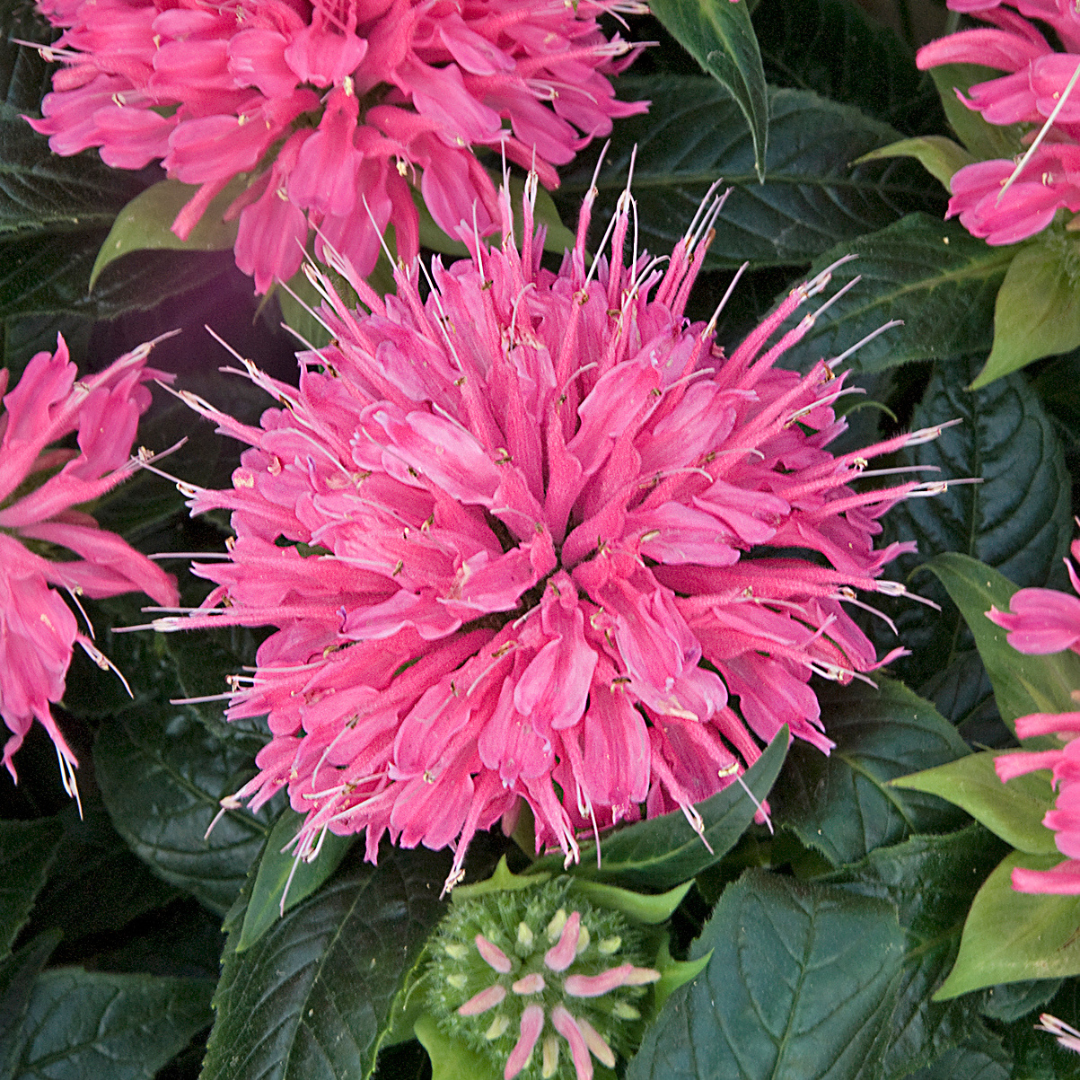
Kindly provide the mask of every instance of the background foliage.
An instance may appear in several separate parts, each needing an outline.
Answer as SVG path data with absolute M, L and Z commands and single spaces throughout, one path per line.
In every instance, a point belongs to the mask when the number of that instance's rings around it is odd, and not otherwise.
M 754 805 L 734 787 L 703 808 L 715 857 L 665 823 L 607 840 L 602 878 L 651 892 L 696 879 L 673 923 L 677 956 L 710 959 L 701 975 L 672 995 L 624 1075 L 631 1080 L 735 1077 L 766 1080 L 1035 1080 L 1080 1077 L 1080 1060 L 1031 1028 L 1041 1008 L 1080 1026 L 1080 904 L 1073 898 L 1019 898 L 1007 888 L 1007 867 L 1055 860 L 1039 820 L 1050 794 L 1041 780 L 1014 797 L 985 781 L 986 749 L 1013 745 L 1009 723 L 1027 710 L 1065 707 L 1080 678 L 1077 658 L 1017 657 L 980 613 L 1019 586 L 1065 584 L 1060 560 L 1073 534 L 1080 445 L 1080 349 L 1016 371 L 1015 352 L 999 365 L 1004 377 L 971 391 L 995 343 L 995 303 L 1018 249 L 989 247 L 944 218 L 943 185 L 913 159 L 872 155 L 906 136 L 957 136 L 970 147 L 991 136 L 966 121 L 914 65 L 914 46 L 942 30 L 943 12 L 896 6 L 885 26 L 851 0 L 657 0 L 630 36 L 657 42 L 621 81 L 620 97 L 651 99 L 651 112 L 617 124 L 599 177 L 598 219 L 613 210 L 632 156 L 642 245 L 668 252 L 717 176 L 731 189 L 689 313 L 707 319 L 741 264 L 750 267 L 720 322 L 719 340 L 732 343 L 796 283 L 851 252 L 829 290 L 860 279 L 783 361 L 798 368 L 844 352 L 889 320 L 903 321 L 845 361 L 865 394 L 850 411 L 852 446 L 900 429 L 963 421 L 895 463 L 937 466 L 943 479 L 981 479 L 894 509 L 883 539 L 916 538 L 920 549 L 891 570 L 942 610 L 902 600 L 888 608 L 912 653 L 874 687 L 818 687 L 834 754 L 774 743 L 748 780 L 758 799 L 770 791 L 774 833 L 751 823 Z M 253 775 L 259 723 L 225 725 L 220 703 L 174 704 L 225 690 L 225 677 L 251 661 L 259 638 L 246 630 L 195 637 L 113 633 L 143 619 L 133 599 L 87 604 L 102 646 L 136 690 L 129 700 L 116 680 L 77 656 L 58 717 L 81 762 L 82 820 L 61 791 L 49 741 L 37 727 L 19 756 L 20 786 L 0 778 L 0 1080 L 195 1080 L 393 1080 L 430 1075 L 426 1054 L 400 1025 L 400 994 L 439 918 L 447 855 L 386 848 L 373 868 L 344 840 L 295 882 L 284 917 L 277 916 L 293 819 L 277 800 L 257 814 L 231 809 L 206 837 L 220 799 Z M 51 70 L 25 42 L 51 38 L 29 0 L 0 0 L 0 321 L 5 364 L 17 372 L 62 330 L 83 365 L 97 369 L 144 339 L 181 327 L 154 355 L 187 388 L 248 419 L 263 407 L 244 382 L 220 376 L 221 350 L 200 327 L 205 323 L 278 377 L 291 378 L 291 345 L 275 298 L 260 304 L 218 235 L 203 236 L 200 250 L 158 250 L 128 222 L 117 227 L 131 251 L 90 274 L 120 211 L 163 175 L 108 170 L 94 153 L 58 159 L 20 117 L 38 112 Z M 99 520 L 149 553 L 219 549 L 225 522 L 188 520 L 171 486 L 145 473 L 94 508 Z M 202 430 L 171 462 L 174 472 L 199 483 L 225 483 L 239 448 Z M 565 170 L 553 205 L 571 226 L 601 151 L 596 146 Z M 139 437 L 158 450 L 190 431 L 188 413 L 159 401 Z M 491 836 L 470 852 L 469 880 L 486 876 L 511 843 Z M 1037 970 L 1039 932 L 1063 943 L 1054 966 Z M 1047 272 L 1043 242 L 1030 242 L 1017 265 Z M 947 778 L 896 787 L 891 781 L 930 768 Z M 1051 352 L 1076 345 L 1066 332 Z

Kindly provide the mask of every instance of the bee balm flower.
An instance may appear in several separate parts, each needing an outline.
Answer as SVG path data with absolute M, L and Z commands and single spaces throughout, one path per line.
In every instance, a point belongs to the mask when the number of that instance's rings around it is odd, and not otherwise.
M 57 589 L 98 598 L 139 590 L 165 604 L 177 602 L 173 580 L 114 533 L 100 529 L 90 515 L 73 507 L 98 498 L 129 475 L 133 468 L 129 456 L 139 416 L 149 406 L 150 393 L 141 383 L 158 373 L 145 368 L 149 345 L 125 355 L 103 372 L 78 380 L 62 336 L 55 353 L 39 352 L 28 364 L 17 387 L 6 394 L 0 419 L 0 713 L 10 733 L 3 750 L 3 764 L 16 779 L 13 758 L 35 718 L 45 726 L 56 748 L 66 788 L 75 795 L 73 770 L 78 763 L 52 718 L 50 703 L 62 699 L 68 667 L 76 641 L 99 665 L 108 663 L 85 634 Z M 48 445 L 77 432 L 77 449 L 47 449 Z M 0 370 L 0 395 L 7 389 L 9 370 Z M 54 557 L 65 549 L 76 558 Z
M 1065 742 L 1061 749 L 1017 752 L 998 756 L 993 764 L 1001 782 L 1040 769 L 1051 769 L 1054 787 L 1058 792 L 1054 808 L 1046 813 L 1042 824 L 1055 831 L 1055 845 L 1068 858 L 1046 872 L 1016 866 L 1012 872 L 1012 886 L 1018 891 L 1036 893 L 1080 894 L 1080 765 L 1080 712 L 1033 714 L 1016 719 L 1016 734 L 1022 739 L 1055 734 Z M 1054 653 L 1069 649 L 1080 654 L 1080 599 L 1055 590 L 1025 587 L 1012 595 L 1009 611 L 1003 612 L 992 606 L 986 617 L 1008 631 L 1007 643 L 1021 653 L 1032 655 Z M 1074 589 L 1080 592 L 1080 580 L 1071 561 L 1065 560 Z M 1071 555 L 1080 560 L 1080 539 L 1072 543 Z
M 277 400 L 256 429 L 189 395 L 188 401 L 227 434 L 249 444 L 229 490 L 188 489 L 193 513 L 227 507 L 236 533 L 227 562 L 195 568 L 218 585 L 199 610 L 154 621 L 161 630 L 242 624 L 278 627 L 259 649 L 257 669 L 230 694 L 229 718 L 268 714 L 272 740 L 258 755 L 259 774 L 237 795 L 259 805 L 284 786 L 305 820 L 302 847 L 321 833 L 366 831 L 370 859 L 387 831 L 402 845 L 456 846 L 455 876 L 471 837 L 527 802 L 535 816 L 537 845 L 555 844 L 576 859 L 578 832 L 679 809 L 700 829 L 694 805 L 732 782 L 785 723 L 794 735 L 828 751 L 811 674 L 846 681 L 878 664 L 872 646 L 843 608 L 857 589 L 903 591 L 877 575 L 906 544 L 873 550 L 880 513 L 921 485 L 855 490 L 868 458 L 935 435 L 934 431 L 896 437 L 860 453 L 834 456 L 826 447 L 846 426 L 831 410 L 843 382 L 822 362 L 804 377 L 773 364 L 808 328 L 806 321 L 769 346 L 774 330 L 828 280 L 826 275 L 797 290 L 728 357 L 714 342 L 713 328 L 682 316 L 711 222 L 699 220 L 667 261 L 623 256 L 632 200 L 623 196 L 607 255 L 587 267 L 585 244 L 592 196 L 559 273 L 544 270 L 528 199 L 522 251 L 514 246 L 504 194 L 504 243 L 444 268 L 436 261 L 428 299 L 419 293 L 417 265 L 397 271 L 398 294 L 384 300 L 353 279 L 370 315 L 350 310 L 329 290 L 324 316 L 336 340 L 321 352 L 302 354 L 299 390 L 272 380 L 247 363 L 249 376 Z
M 538 172 L 547 188 L 559 183 L 554 166 L 568 163 L 592 138 L 610 133 L 613 118 L 644 111 L 646 103 L 619 103 L 608 79 L 632 60 L 630 45 L 603 36 L 596 19 L 604 13 L 647 9 L 624 0 L 475 0 L 455 4 L 391 0 L 40 0 L 39 7 L 64 34 L 42 54 L 65 63 L 32 126 L 49 137 L 52 150 L 66 156 L 97 145 L 107 165 L 137 169 L 159 159 L 171 177 L 200 188 L 172 226 L 185 239 L 211 201 L 240 173 L 251 178 L 225 217 L 240 216 L 235 258 L 261 291 L 297 272 L 311 227 L 318 229 L 317 254 L 329 243 L 364 276 L 375 266 L 381 233 L 393 223 L 400 257 L 410 260 L 418 251 L 418 217 L 410 185 L 417 185 L 436 223 L 453 236 L 463 221 L 488 233 L 498 218 L 496 191 L 472 150 L 484 146 Z

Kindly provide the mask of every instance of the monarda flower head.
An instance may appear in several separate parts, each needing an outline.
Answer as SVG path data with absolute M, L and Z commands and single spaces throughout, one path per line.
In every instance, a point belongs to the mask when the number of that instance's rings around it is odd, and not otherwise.
M 310 229 L 318 229 L 317 253 L 329 244 L 365 276 L 375 264 L 382 232 L 392 223 L 400 256 L 408 261 L 418 252 L 418 216 L 411 192 L 415 183 L 437 224 L 454 236 L 463 222 L 489 233 L 498 221 L 496 190 L 473 151 L 484 146 L 537 171 L 548 188 L 559 183 L 554 167 L 568 162 L 593 138 L 610 132 L 613 118 L 643 111 L 647 104 L 617 102 L 608 79 L 633 59 L 625 41 L 605 38 L 596 21 L 604 13 L 647 9 L 631 0 L 464 0 L 40 0 L 39 7 L 64 34 L 42 54 L 65 63 L 33 124 L 63 156 L 96 146 L 109 166 L 137 169 L 159 159 L 171 177 L 200 188 L 172 225 L 185 238 L 213 199 L 239 174 L 249 181 L 225 215 L 240 218 L 235 258 L 261 292 L 298 271 Z
M 259 774 L 237 794 L 259 806 L 283 787 L 305 819 L 301 849 L 328 828 L 341 834 L 365 830 L 371 860 L 385 832 L 403 846 L 457 847 L 452 878 L 459 874 L 470 837 L 527 803 L 534 816 L 537 848 L 554 844 L 576 860 L 579 832 L 680 809 L 700 831 L 694 804 L 732 783 L 782 726 L 828 752 L 811 674 L 845 682 L 877 665 L 874 649 L 844 609 L 860 589 L 902 593 L 902 585 L 878 580 L 883 565 L 911 543 L 872 548 L 884 509 L 924 485 L 854 488 L 870 458 L 934 436 L 936 431 L 897 436 L 863 451 L 835 457 L 826 447 L 846 426 L 832 412 L 843 383 L 824 362 L 803 377 L 773 364 L 808 329 L 807 320 L 768 346 L 783 321 L 826 283 L 827 274 L 796 290 L 729 356 L 715 344 L 712 324 L 690 323 L 682 315 L 718 205 L 702 213 L 667 261 L 624 253 L 633 202 L 626 194 L 611 225 L 609 255 L 587 264 L 586 236 L 595 189 L 585 201 L 574 247 L 557 273 L 544 269 L 528 197 L 520 252 L 512 240 L 509 196 L 503 193 L 504 244 L 492 249 L 476 238 L 472 258 L 433 268 L 430 294 L 421 299 L 417 264 L 397 270 L 397 294 L 382 298 L 353 278 L 369 314 L 350 309 L 327 289 L 323 315 L 335 338 L 330 347 L 301 355 L 299 390 L 269 378 L 247 361 L 247 375 L 277 400 L 257 427 L 246 426 L 190 395 L 187 400 L 224 433 L 249 444 L 229 490 L 187 489 L 193 513 L 228 508 L 235 533 L 226 562 L 195 567 L 217 585 L 199 610 L 154 620 L 160 630 L 235 625 L 277 627 L 228 698 L 230 719 L 268 714 L 272 740 L 258 755 Z
M 428 1015 L 451 1042 L 471 1050 L 506 1080 L 592 1080 L 594 1060 L 610 1069 L 636 1049 L 644 1027 L 643 1017 L 656 1010 L 651 988 L 661 979 L 661 961 L 674 985 L 695 975 L 702 964 L 672 963 L 666 949 L 667 931 L 626 915 L 627 906 L 663 907 L 649 923 L 661 922 L 687 890 L 647 898 L 613 887 L 542 875 L 515 878 L 501 863 L 492 879 L 457 891 L 448 913 L 429 942 L 422 975 L 413 991 L 425 999 Z M 423 1041 L 422 1022 L 416 1028 Z
M 0 714 L 10 733 L 3 750 L 3 763 L 15 780 L 13 757 L 36 718 L 46 729 L 55 745 L 66 789 L 74 796 L 76 759 L 55 722 L 49 704 L 61 701 L 74 645 L 78 643 L 101 667 L 109 663 L 79 625 L 59 590 L 65 590 L 77 606 L 80 594 L 99 599 L 138 590 L 165 604 L 177 602 L 173 580 L 114 533 L 100 529 L 90 515 L 76 507 L 96 499 L 127 477 L 136 467 L 129 457 L 139 417 L 151 402 L 145 380 L 162 374 L 144 366 L 151 347 L 142 346 L 99 373 L 79 379 L 62 336 L 55 353 L 42 352 L 31 358 L 17 386 L 5 395 L 0 416 Z M 73 432 L 77 448 L 48 448 Z M 0 370 L 0 395 L 7 389 L 9 370 Z
M 1016 161 L 997 159 L 973 163 L 958 170 L 952 179 L 948 216 L 958 215 L 967 230 L 993 245 L 1013 244 L 1046 228 L 1058 210 L 1080 211 L 1080 93 L 1075 92 L 1080 65 L 1080 15 L 1075 4 L 1043 0 L 948 0 L 948 8 L 973 15 L 992 25 L 964 30 L 933 42 L 919 50 L 916 63 L 921 70 L 952 63 L 976 64 L 998 69 L 1006 74 L 973 85 L 960 100 L 990 123 L 1000 125 L 1031 125 L 1016 153 L 1024 155 Z M 1052 46 L 1039 24 L 1053 29 L 1061 48 Z
M 1012 870 L 1011 880 L 1014 890 L 1032 893 L 1080 894 L 1080 739 L 1080 711 L 1057 713 L 1036 713 L 1016 719 L 1016 734 L 1023 739 L 1054 734 L 1065 743 L 1061 749 L 1016 752 L 998 756 L 994 762 L 997 775 L 1004 782 L 1038 769 L 1050 769 L 1057 794 L 1054 808 L 1046 813 L 1042 824 L 1055 831 L 1055 844 L 1067 859 L 1046 871 L 1017 867 Z M 991 621 L 1008 631 L 1007 643 L 1021 653 L 1031 655 L 1055 653 L 1068 649 L 1080 654 L 1080 598 L 1045 588 L 1019 589 L 1011 598 L 1008 612 L 992 607 L 987 614 Z M 1073 587 L 1080 593 L 1080 580 L 1071 560 L 1065 560 Z M 1071 545 L 1072 559 L 1080 559 L 1080 539 Z M 1080 703 L 1080 687 L 1072 693 Z

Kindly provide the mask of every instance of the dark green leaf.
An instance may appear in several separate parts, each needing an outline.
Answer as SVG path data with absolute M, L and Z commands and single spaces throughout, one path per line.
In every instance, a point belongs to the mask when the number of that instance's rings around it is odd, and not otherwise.
M 1041 979 L 1007 984 L 1000 984 L 981 992 L 979 1009 L 982 1015 L 1005 1022 L 1013 1022 L 1045 1005 L 1061 988 L 1063 980 L 1057 979 Z
M 803 843 L 823 853 L 835 866 L 855 862 L 877 847 L 895 843 L 914 833 L 939 831 L 957 826 L 965 819 L 953 807 L 930 795 L 902 792 L 887 783 L 896 777 L 953 760 L 969 753 L 965 743 L 935 709 L 900 683 L 881 678 L 879 689 L 857 685 L 819 690 L 826 732 L 837 744 L 828 757 L 807 744 L 797 743 L 789 752 L 789 761 L 772 797 L 776 821 L 794 830 Z
M 921 836 L 871 853 L 863 862 L 822 879 L 859 894 L 889 900 L 897 906 L 900 923 L 907 935 L 907 948 L 883 1076 L 897 1077 L 937 1060 L 946 1050 L 959 1045 L 983 1027 L 970 1001 L 935 1003 L 928 998 L 943 980 L 956 957 L 964 921 L 977 890 L 1006 850 L 1005 845 L 991 838 L 981 827 L 975 825 L 946 836 Z
M 753 143 L 755 172 L 759 180 L 765 177 L 770 114 L 761 56 L 747 4 L 720 0 L 653 0 L 649 9 L 699 63 L 703 70 L 715 77 L 727 90 L 744 116 Z
M 896 131 L 852 108 L 832 103 L 802 90 L 770 91 L 770 137 L 766 183 L 760 185 L 753 170 L 753 147 L 735 104 L 721 86 L 706 78 L 665 76 L 621 81 L 628 97 L 652 99 L 650 114 L 624 119 L 615 129 L 599 183 L 595 217 L 604 222 L 625 187 L 631 153 L 637 148 L 632 191 L 638 205 L 641 246 L 656 254 L 668 254 L 682 236 L 711 184 L 720 177 L 731 190 L 715 226 L 717 235 L 706 257 L 705 267 L 732 268 L 748 260 L 760 266 L 810 262 L 826 247 L 842 242 L 849 251 L 855 238 L 898 219 L 906 211 L 937 206 L 936 197 L 927 197 L 925 173 L 915 162 L 895 161 L 852 166 L 857 157 L 898 139 Z M 573 221 L 593 175 L 597 152 L 583 157 L 566 175 L 556 197 L 565 221 Z
M 978 364 L 963 360 L 939 364 L 912 421 L 913 428 L 933 427 L 958 419 L 962 421 L 935 440 L 903 452 L 902 463 L 938 469 L 938 473 L 926 472 L 923 479 L 948 481 L 978 478 L 979 483 L 957 485 L 932 498 L 907 500 L 890 513 L 889 526 L 893 535 L 916 540 L 923 558 L 946 551 L 961 552 L 994 567 L 1020 585 L 1043 585 L 1066 551 L 1074 527 L 1070 512 L 1069 475 L 1059 437 L 1035 393 L 1019 375 L 1002 379 L 974 394 L 963 388 Z
M 894 31 L 871 18 L 865 9 L 850 0 L 762 0 L 753 12 L 753 21 L 760 45 L 767 81 L 772 84 L 813 91 L 834 101 L 858 108 L 912 136 L 932 129 L 941 113 L 932 79 L 916 70 L 913 53 Z
M 909 1080 L 1007 1080 L 1013 1074 L 1010 1069 L 1008 1055 L 1001 1050 L 1000 1043 L 985 1034 L 947 1050 L 930 1065 L 910 1075 Z
M 10 951 L 20 930 L 26 921 L 36 897 L 45 883 L 47 871 L 60 839 L 61 829 L 56 819 L 49 818 L 33 821 L 0 821 L 0 958 Z
M 997 571 L 963 554 L 947 553 L 938 556 L 926 565 L 945 586 L 970 628 L 993 685 L 999 713 L 1010 726 L 1017 717 L 1037 712 L 1064 712 L 1076 708 L 1070 693 L 1080 685 L 1080 657 L 1069 651 L 1047 655 L 1023 655 L 1007 645 L 1006 632 L 985 617 L 992 605 L 1006 611 L 1016 587 Z
M 0 960 L 0 1080 L 11 1080 L 28 1036 L 23 1023 L 37 978 L 62 936 L 57 930 L 36 937 L 15 954 Z
M 598 869 L 593 845 L 584 845 L 580 862 L 570 870 L 576 876 L 600 879 L 634 889 L 666 890 L 691 878 L 715 863 L 734 846 L 753 820 L 758 806 L 768 795 L 783 764 L 788 742 L 788 729 L 784 726 L 758 761 L 741 777 L 755 798 L 750 798 L 740 784 L 733 784 L 695 807 L 701 816 L 706 845 L 679 811 L 625 827 L 605 836 L 601 842 L 602 863 Z M 532 870 L 556 869 L 561 865 L 562 855 L 552 855 L 533 864 Z
M 948 978 L 934 996 L 942 1001 L 993 984 L 1023 980 L 1063 977 L 1080 975 L 1080 936 L 1076 933 L 1080 920 L 1080 896 L 1017 893 L 1011 885 L 1011 869 L 1020 866 L 1035 870 L 1047 870 L 1062 861 L 1062 855 L 1043 856 L 1012 852 L 990 875 L 975 898 L 965 924 L 958 958 Z
M 998 293 L 995 306 L 993 349 L 971 387 L 977 389 L 1040 358 L 1069 352 L 1080 345 L 1080 303 L 1076 295 L 1074 266 L 1077 260 L 1077 245 L 1071 237 L 1055 230 L 1044 233 L 1018 248 Z
M 801 342 L 785 354 L 785 365 L 805 370 L 820 358 L 840 355 L 892 319 L 904 321 L 858 350 L 845 365 L 856 371 L 877 371 L 914 360 L 944 358 L 990 350 L 994 301 L 1014 252 L 1013 248 L 994 248 L 971 236 L 960 224 L 916 213 L 868 235 L 844 240 L 815 259 L 809 274 L 816 273 L 849 253 L 859 258 L 838 268 L 833 275 L 836 290 L 858 275 L 860 283 L 824 313 Z
M 34 907 L 32 928 L 60 928 L 67 943 L 89 935 L 120 929 L 132 920 L 167 903 L 178 895 L 177 891 L 154 876 L 146 865 L 133 854 L 116 831 L 101 800 L 89 785 L 84 785 L 81 817 L 74 802 L 58 815 L 64 831 L 49 878 Z
M 333 874 L 356 839 L 356 835 L 338 836 L 327 831 L 319 845 L 319 854 L 313 862 L 298 861 L 290 848 L 305 818 L 287 807 L 279 818 L 268 838 L 259 864 L 236 951 L 241 952 L 252 946 L 277 920 L 283 912 L 292 908 L 312 893 Z
M 116 827 L 132 849 L 165 880 L 189 891 L 211 909 L 223 914 L 233 902 L 270 829 L 270 811 L 265 807 L 258 817 L 243 809 L 226 811 L 207 838 L 206 831 L 219 812 L 220 799 L 235 792 L 252 774 L 252 759 L 264 740 L 235 728 L 223 739 L 208 732 L 189 710 L 180 706 L 146 707 L 128 711 L 102 726 L 95 744 L 95 767 L 104 800 Z
M 378 1047 L 390 1026 L 393 1002 L 443 911 L 438 890 L 450 867 L 450 857 L 422 850 L 406 851 L 386 846 L 382 849 L 377 867 L 362 863 L 356 849 L 341 871 L 318 892 L 288 912 L 247 951 L 227 953 L 215 1005 L 217 1013 L 201 1080 L 233 1080 L 258 1077 L 262 1080 L 359 1080 L 372 1072 Z
M 26 1041 L 13 1075 L 16 1080 L 103 1080 L 151 1080 L 158 1069 L 184 1047 L 193 1035 L 211 1021 L 209 1006 L 214 984 L 208 979 L 169 979 L 144 975 L 123 975 L 88 972 L 78 968 L 63 968 L 43 972 L 34 989 L 24 1022 Z
M 725 891 L 691 955 L 714 953 L 703 975 L 672 995 L 627 1071 L 627 1080 L 745 1080 L 750 1077 L 774 1080 L 836 1080 L 876 1076 L 889 1031 L 904 952 L 904 938 L 891 903 L 820 885 L 810 885 L 752 870 Z
M 965 757 L 953 762 L 895 780 L 893 784 L 898 787 L 934 794 L 962 808 L 979 822 L 1014 848 L 1034 854 L 1053 854 L 1057 851 L 1053 832 L 1042 824 L 1045 814 L 1053 808 L 1055 799 L 1049 772 L 1042 770 L 1015 778 L 1006 783 L 999 780 L 994 767 L 995 752 L 987 751 Z

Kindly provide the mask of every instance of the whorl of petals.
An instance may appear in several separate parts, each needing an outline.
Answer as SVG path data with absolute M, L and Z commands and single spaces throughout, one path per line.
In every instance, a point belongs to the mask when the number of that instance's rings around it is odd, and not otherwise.
M 635 0 L 468 0 L 464 4 L 419 0 L 124 0 L 40 0 L 38 7 L 64 34 L 42 54 L 68 65 L 56 74 L 39 119 L 27 118 L 61 156 L 98 146 L 106 164 L 135 170 L 159 159 L 171 177 L 199 187 L 172 227 L 184 239 L 216 196 L 239 174 L 253 174 L 224 216 L 240 218 L 235 259 L 261 292 L 298 271 L 310 230 L 317 230 L 316 252 L 331 244 L 362 277 L 374 267 L 382 232 L 393 223 L 400 257 L 409 261 L 418 251 L 418 213 L 411 194 L 417 186 L 437 224 L 453 236 L 463 227 L 489 233 L 498 221 L 497 191 L 473 152 L 482 147 L 537 171 L 546 187 L 558 185 L 555 166 L 569 162 L 591 139 L 609 134 L 613 119 L 642 112 L 648 104 L 618 102 L 609 79 L 632 61 L 635 50 L 618 36 L 607 40 L 596 21 L 604 14 L 647 10 Z
M 101 666 L 109 666 L 61 595 L 103 598 L 131 591 L 143 591 L 165 606 L 177 604 L 173 579 L 114 533 L 99 528 L 91 516 L 77 507 L 100 497 L 131 474 L 136 466 L 129 457 L 139 416 L 151 403 L 145 380 L 170 377 L 144 367 L 151 348 L 147 344 L 120 358 L 104 371 L 79 379 L 63 338 L 58 336 L 56 353 L 40 352 L 30 360 L 17 386 L 5 394 L 0 415 L 0 714 L 10 733 L 3 748 L 3 764 L 17 780 L 13 759 L 35 719 L 45 727 L 55 745 L 66 789 L 76 796 L 74 770 L 78 762 L 55 722 L 49 706 L 63 698 L 67 671 L 76 642 Z M 48 448 L 73 432 L 77 449 Z M 0 395 L 8 388 L 9 369 L 0 370 Z
M 900 498 L 936 489 L 910 480 L 870 489 L 858 483 L 869 459 L 936 436 L 938 429 L 897 436 L 864 451 L 835 456 L 826 447 L 846 426 L 832 411 L 844 384 L 823 361 L 804 376 L 772 366 L 776 357 L 810 328 L 807 319 L 769 346 L 784 320 L 828 282 L 828 273 L 797 289 L 729 357 L 714 343 L 712 328 L 682 317 L 687 294 L 702 259 L 712 206 L 677 246 L 665 269 L 645 256 L 623 263 L 632 202 L 627 194 L 612 225 L 611 254 L 586 263 L 587 199 L 575 246 L 557 274 L 542 268 L 528 199 L 522 251 L 511 240 L 509 197 L 504 195 L 504 243 L 444 269 L 436 260 L 430 296 L 420 298 L 416 264 L 397 273 L 398 293 L 384 300 L 353 279 L 370 315 L 349 309 L 329 288 L 322 316 L 335 336 L 331 347 L 303 356 L 299 389 L 271 380 L 248 363 L 248 375 L 280 403 L 253 429 L 189 395 L 186 399 L 223 432 L 249 444 L 229 490 L 196 490 L 192 512 L 228 508 L 236 535 L 228 561 L 194 568 L 217 585 L 199 610 L 153 622 L 162 630 L 228 625 L 277 626 L 260 648 L 254 678 L 231 693 L 230 719 L 268 714 L 273 739 L 258 756 L 259 774 L 237 794 L 258 807 L 283 787 L 305 819 L 303 845 L 323 831 L 366 832 L 369 859 L 386 833 L 403 846 L 456 847 L 455 881 L 471 837 L 526 802 L 534 814 L 537 846 L 555 845 L 577 859 L 579 833 L 680 809 L 700 831 L 695 804 L 734 782 L 782 727 L 829 752 L 811 674 L 844 682 L 879 665 L 874 649 L 843 608 L 859 589 L 903 593 L 900 584 L 877 580 L 883 566 L 908 544 L 873 549 L 879 516 Z
M 1074 77 L 1080 64 L 1080 16 L 1075 5 L 1023 0 L 948 0 L 948 8 L 969 13 L 993 25 L 963 30 L 922 47 L 916 57 L 921 71 L 946 64 L 976 64 L 998 69 L 1007 74 L 970 86 L 966 96 L 957 90 L 960 101 L 993 125 L 1029 125 L 1031 129 L 1016 146 L 1017 160 L 991 159 L 964 166 L 953 175 L 947 217 L 957 216 L 968 231 L 992 245 L 1014 244 L 1047 228 L 1058 210 L 1080 211 L 1080 97 Z M 1031 19 L 1053 27 L 1065 51 L 1056 51 Z M 1038 142 L 1021 160 L 1024 146 Z
M 1055 831 L 1055 844 L 1067 859 L 1049 870 L 1041 871 L 1018 867 L 1012 871 L 1012 888 L 1025 893 L 1080 894 L 1080 738 L 1080 710 L 1056 714 L 1048 713 L 1033 714 L 1016 719 L 1016 732 L 1019 739 L 1055 735 L 1065 743 L 1061 749 L 1011 752 L 998 756 L 993 764 L 1001 782 L 1041 769 L 1050 769 L 1057 794 L 1054 808 L 1046 813 L 1042 824 Z M 1007 644 L 1025 654 L 1049 654 L 1069 649 L 1080 654 L 1080 599 L 1051 589 L 1029 588 L 1016 591 L 1011 598 L 1009 612 L 992 607 L 986 614 L 992 622 L 1008 631 Z M 1070 559 L 1065 561 L 1073 586 L 1080 593 L 1080 580 Z M 1080 559 L 1080 539 L 1071 544 L 1072 559 Z M 1080 693 L 1079 688 L 1072 692 L 1075 699 Z

